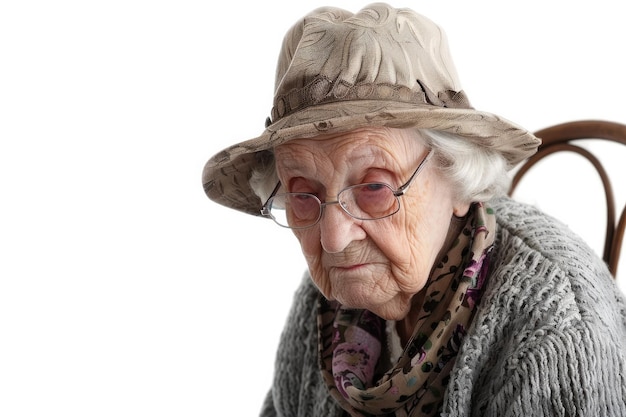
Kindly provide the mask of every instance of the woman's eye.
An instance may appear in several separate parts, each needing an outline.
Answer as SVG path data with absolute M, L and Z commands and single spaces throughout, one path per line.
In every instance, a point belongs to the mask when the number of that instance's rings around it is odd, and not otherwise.
M 308 203 L 315 202 L 315 198 L 316 197 L 311 194 L 307 193 L 297 193 L 293 198 L 299 202 L 304 204 Z
M 378 191 L 387 187 L 384 184 L 380 183 L 369 183 L 371 184 L 367 184 L 363 187 L 364 191 L 372 191 L 370 192 Z
M 313 195 L 309 194 L 292 194 L 290 197 L 288 206 L 291 214 L 296 219 L 310 219 L 316 217 L 320 210 L 319 200 Z

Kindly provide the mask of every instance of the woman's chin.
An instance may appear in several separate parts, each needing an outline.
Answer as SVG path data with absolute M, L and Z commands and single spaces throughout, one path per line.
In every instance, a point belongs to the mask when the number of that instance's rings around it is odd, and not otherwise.
M 369 310 L 378 316 L 386 320 L 401 320 L 406 317 L 409 306 L 399 303 L 398 299 L 389 299 L 389 297 L 377 296 L 371 292 L 366 293 L 353 290 L 345 295 L 343 294 L 337 294 L 334 298 L 343 306 L 348 308 L 363 309 Z

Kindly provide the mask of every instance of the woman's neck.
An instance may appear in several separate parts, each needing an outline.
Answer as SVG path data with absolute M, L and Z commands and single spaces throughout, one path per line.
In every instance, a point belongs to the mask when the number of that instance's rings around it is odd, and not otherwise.
M 405 318 L 396 322 L 396 329 L 403 347 L 404 348 L 414 333 L 424 301 L 428 282 L 421 291 L 414 295 L 411 301 L 411 307 L 409 312 Z M 462 231 L 467 219 L 467 214 L 462 218 L 453 215 L 451 219 L 447 235 L 437 256 L 434 264 L 431 269 L 431 276 L 436 266 L 439 262 L 448 252 Z

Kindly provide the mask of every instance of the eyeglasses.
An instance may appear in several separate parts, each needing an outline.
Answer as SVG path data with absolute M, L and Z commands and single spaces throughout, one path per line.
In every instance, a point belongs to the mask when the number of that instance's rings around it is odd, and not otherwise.
M 284 193 L 276 194 L 281 185 L 280 181 L 261 209 L 261 215 L 272 218 L 277 224 L 285 228 L 300 229 L 311 227 L 318 223 L 322 217 L 324 208 L 329 205 L 337 204 L 350 216 L 359 220 L 377 220 L 391 216 L 400 210 L 400 197 L 405 194 L 411 184 L 420 172 L 425 164 L 431 157 L 433 153 L 432 148 L 421 162 L 405 184 L 394 190 L 387 183 L 366 183 L 350 186 L 340 191 L 335 201 L 322 202 L 316 195 L 308 193 Z

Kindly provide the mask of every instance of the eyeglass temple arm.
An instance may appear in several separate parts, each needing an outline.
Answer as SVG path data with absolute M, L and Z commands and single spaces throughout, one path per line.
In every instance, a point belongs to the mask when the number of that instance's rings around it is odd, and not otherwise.
M 406 192 L 413 181 L 421 171 L 428 160 L 433 156 L 434 150 L 431 148 L 426 156 L 418 166 L 414 172 L 405 184 L 398 188 L 393 194 L 397 197 L 402 196 Z
M 264 216 L 268 216 L 270 214 L 267 206 L 270 199 L 275 196 L 281 185 L 281 184 L 280 180 L 274 188 L 270 195 L 262 206 L 260 210 L 260 214 Z

